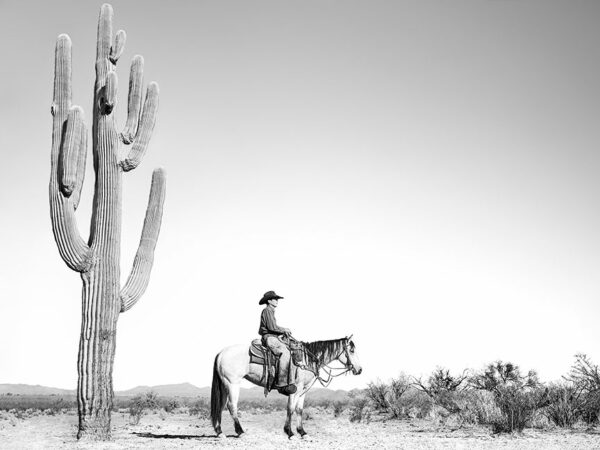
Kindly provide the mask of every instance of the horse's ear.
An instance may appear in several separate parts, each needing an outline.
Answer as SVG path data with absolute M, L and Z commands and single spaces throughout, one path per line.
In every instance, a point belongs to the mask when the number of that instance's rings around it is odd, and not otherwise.
M 348 338 L 347 336 L 347 340 L 350 341 L 352 339 L 353 335 L 352 333 Z

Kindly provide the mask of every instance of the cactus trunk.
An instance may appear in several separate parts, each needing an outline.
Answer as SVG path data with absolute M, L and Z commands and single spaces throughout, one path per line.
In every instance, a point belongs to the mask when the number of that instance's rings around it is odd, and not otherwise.
M 71 42 L 68 36 L 62 35 L 57 39 L 55 62 L 54 100 L 52 105 L 53 129 L 50 187 L 50 207 L 53 232 L 61 256 L 70 268 L 81 273 L 83 283 L 82 320 L 78 360 L 78 383 L 77 392 L 79 419 L 78 438 L 110 439 L 110 415 L 113 399 L 112 373 L 115 353 L 117 322 L 120 312 L 125 312 L 137 302 L 148 285 L 156 243 L 160 229 L 165 192 L 165 173 L 158 168 L 153 175 L 149 201 L 139 246 L 131 272 L 124 287 L 120 286 L 121 193 L 123 173 L 134 169 L 142 160 L 154 125 L 158 101 L 158 85 L 150 83 L 142 109 L 142 82 L 143 58 L 135 56 L 131 66 L 128 116 L 126 126 L 122 133 L 117 132 L 114 116 L 117 88 L 116 64 L 125 44 L 125 33 L 119 30 L 113 42 L 112 31 L 112 7 L 104 4 L 100 11 L 94 91 L 92 139 L 95 177 L 93 208 L 89 239 L 87 243 L 80 237 L 75 217 L 84 176 L 87 147 L 87 133 L 81 108 L 71 105 Z M 122 152 L 119 146 L 132 144 L 132 148 L 127 152 Z
M 97 440 L 105 440 L 110 438 L 110 418 L 113 400 L 113 386 L 112 373 L 115 353 L 117 321 L 120 307 L 118 300 L 118 291 L 109 281 L 105 264 L 100 264 L 98 268 L 82 275 L 83 283 L 82 321 L 78 360 L 78 381 L 77 392 L 79 424 L 77 439 L 88 437 Z

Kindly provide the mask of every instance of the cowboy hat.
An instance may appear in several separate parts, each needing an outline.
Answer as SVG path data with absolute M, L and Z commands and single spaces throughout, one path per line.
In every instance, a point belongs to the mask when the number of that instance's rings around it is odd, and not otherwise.
M 269 291 L 265 293 L 262 298 L 259 302 L 259 305 L 265 304 L 270 300 L 274 299 L 278 300 L 279 299 L 283 299 L 283 297 L 279 296 L 273 291 Z

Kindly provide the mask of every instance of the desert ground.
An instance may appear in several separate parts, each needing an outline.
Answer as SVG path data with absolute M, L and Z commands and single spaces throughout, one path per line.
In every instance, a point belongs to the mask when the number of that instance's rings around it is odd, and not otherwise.
M 39 414 L 24 418 L 19 418 L 6 412 L 0 412 L 0 449 L 122 449 L 202 448 L 319 449 L 362 449 L 366 448 L 417 449 L 600 449 L 600 432 L 599 428 L 570 430 L 558 429 L 543 430 L 527 429 L 521 434 L 508 434 L 494 435 L 486 427 L 451 427 L 415 419 L 407 420 L 385 420 L 376 417 L 368 423 L 352 423 L 345 414 L 335 418 L 330 411 L 315 408 L 306 411 L 308 418 L 304 425 L 310 436 L 303 438 L 296 436 L 290 440 L 283 432 L 284 413 L 280 411 L 259 411 L 242 412 L 241 420 L 246 432 L 241 438 L 235 437 L 231 420 L 227 415 L 224 419 L 224 431 L 229 437 L 222 439 L 216 437 L 208 419 L 181 413 L 154 412 L 144 415 L 138 425 L 133 425 L 128 413 L 114 413 L 112 417 L 113 425 L 113 441 L 103 443 L 78 442 L 75 437 L 77 426 L 77 414 L 73 411 L 52 415 Z

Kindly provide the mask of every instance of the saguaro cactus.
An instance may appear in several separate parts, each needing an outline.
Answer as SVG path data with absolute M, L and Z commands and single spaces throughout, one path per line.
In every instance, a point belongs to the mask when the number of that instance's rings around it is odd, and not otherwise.
M 75 217 L 84 177 L 88 138 L 81 107 L 71 105 L 71 39 L 65 34 L 58 36 L 55 54 L 54 96 L 52 105 L 53 127 L 49 192 L 52 227 L 60 255 L 70 268 L 80 273 L 83 281 L 82 304 L 82 321 L 78 359 L 78 385 L 77 390 L 79 421 L 78 438 L 87 437 L 105 439 L 110 438 L 110 414 L 113 398 L 112 370 L 114 361 L 117 320 L 120 312 L 125 312 L 135 304 L 147 287 L 153 261 L 154 250 L 160 229 L 165 192 L 165 173 L 159 168 L 153 174 L 148 205 L 139 246 L 131 272 L 124 286 L 120 289 L 120 261 L 122 173 L 134 169 L 142 160 L 154 126 L 158 103 L 158 84 L 149 83 L 142 109 L 143 60 L 141 56 L 134 57 L 131 66 L 129 85 L 128 114 L 124 130 L 119 134 L 116 129 L 115 112 L 117 85 L 116 64 L 123 51 L 126 36 L 124 31 L 118 31 L 113 41 L 112 24 L 112 7 L 106 4 L 101 7 L 98 29 L 93 111 L 92 141 L 95 176 L 95 189 L 89 239 L 87 243 L 80 236 Z

